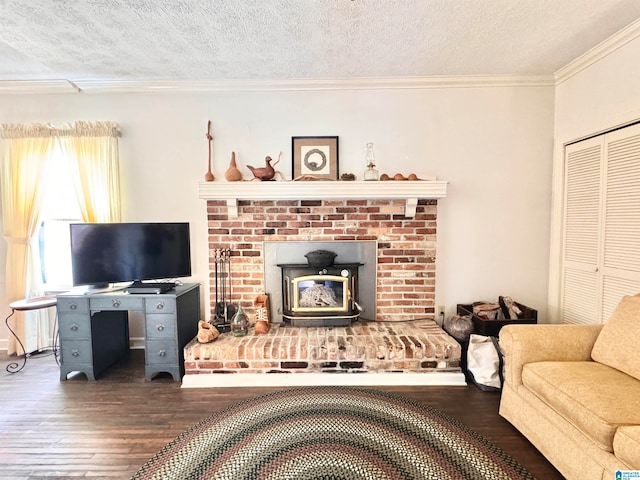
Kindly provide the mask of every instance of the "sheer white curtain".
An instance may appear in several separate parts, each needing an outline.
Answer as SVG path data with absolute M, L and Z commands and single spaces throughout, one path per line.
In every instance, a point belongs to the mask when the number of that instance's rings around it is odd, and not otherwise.
M 6 281 L 8 302 L 43 294 L 39 264 L 38 251 L 33 242 L 40 220 L 39 216 L 47 165 L 57 144 L 63 154 L 68 158 L 83 219 L 88 222 L 115 222 L 121 219 L 121 202 L 119 178 L 119 126 L 112 122 L 77 122 L 60 128 L 38 124 L 30 125 L 3 124 L 0 134 L 4 144 L 0 176 L 3 232 L 7 243 Z M 48 309 L 24 313 L 18 312 L 12 318 L 12 328 L 21 339 L 28 353 L 49 346 L 50 319 Z M 11 335 L 8 341 L 8 353 L 23 354 L 16 351 L 16 343 Z
M 3 234 L 7 244 L 6 275 L 6 295 L 9 303 L 20 299 L 42 295 L 38 272 L 38 250 L 34 244 L 42 201 L 43 185 L 45 169 L 52 152 L 53 132 L 50 127 L 42 125 L 18 125 L 4 124 L 0 136 L 3 140 L 3 153 L 1 161 L 0 180 L 2 209 Z M 10 319 L 12 329 L 21 339 L 26 351 L 31 352 L 48 345 L 48 334 L 49 330 L 48 309 L 28 312 L 18 312 Z M 15 338 L 8 336 L 8 354 L 22 354 Z
M 57 139 L 64 155 L 69 159 L 83 219 L 86 222 L 118 222 L 121 218 L 121 204 L 119 174 L 119 156 L 118 139 L 120 135 L 120 130 L 118 124 L 111 122 L 77 122 L 72 126 L 68 126 L 60 130 Z

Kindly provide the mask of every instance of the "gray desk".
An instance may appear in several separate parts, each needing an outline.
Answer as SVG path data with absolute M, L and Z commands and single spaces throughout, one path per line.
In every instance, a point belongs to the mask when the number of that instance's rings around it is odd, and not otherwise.
M 200 316 L 199 284 L 185 284 L 163 294 L 129 294 L 123 291 L 89 294 L 67 292 L 57 296 L 60 346 L 60 380 L 66 380 L 69 373 L 77 371 L 86 374 L 89 380 L 95 380 L 102 372 L 129 352 L 128 311 L 141 311 L 144 317 L 145 339 L 145 379 L 150 381 L 155 373 L 164 372 L 170 373 L 175 381 L 180 381 L 184 371 L 184 346 L 196 335 Z

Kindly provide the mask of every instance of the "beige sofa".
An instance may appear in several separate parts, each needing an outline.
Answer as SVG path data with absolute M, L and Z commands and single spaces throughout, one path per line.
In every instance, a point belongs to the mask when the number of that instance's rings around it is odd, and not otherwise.
M 510 422 L 568 479 L 581 479 L 615 480 L 617 470 L 640 470 L 640 295 L 624 297 L 605 325 L 507 325 L 499 333 L 500 345 L 505 357 L 505 381 L 500 402 L 500 414 Z

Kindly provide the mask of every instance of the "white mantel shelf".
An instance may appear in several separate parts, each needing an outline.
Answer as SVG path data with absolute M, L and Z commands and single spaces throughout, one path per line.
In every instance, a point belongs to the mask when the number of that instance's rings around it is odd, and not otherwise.
M 238 217 L 238 201 L 243 200 L 336 200 L 340 199 L 357 200 L 365 199 L 374 200 L 405 200 L 405 216 L 411 218 L 415 216 L 418 199 L 437 199 L 446 197 L 447 187 L 448 182 L 435 180 L 421 180 L 419 181 L 290 181 L 271 181 L 267 182 L 253 181 L 227 182 L 223 181 L 199 182 L 199 198 L 206 200 L 222 200 L 226 201 L 230 217 L 234 218 Z

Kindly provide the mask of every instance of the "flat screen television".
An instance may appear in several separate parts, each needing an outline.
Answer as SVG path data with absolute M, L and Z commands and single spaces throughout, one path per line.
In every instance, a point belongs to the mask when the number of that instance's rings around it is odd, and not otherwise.
M 82 285 L 101 287 L 120 282 L 138 282 L 144 280 L 166 280 L 191 275 L 190 236 L 188 223 L 83 223 L 70 225 L 70 236 L 73 284 L 77 286 Z

